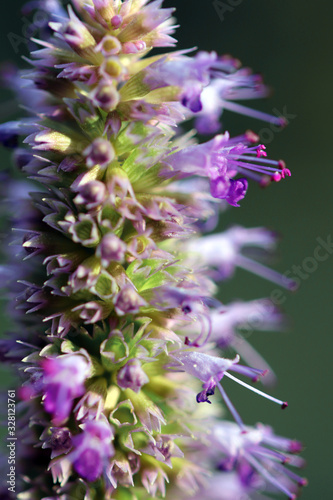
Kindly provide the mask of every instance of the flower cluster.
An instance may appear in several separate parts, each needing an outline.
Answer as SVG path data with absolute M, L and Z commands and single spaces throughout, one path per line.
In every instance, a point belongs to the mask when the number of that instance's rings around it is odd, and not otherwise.
M 216 299 L 217 283 L 231 277 L 238 266 L 288 288 L 294 284 L 260 262 L 260 257 L 275 248 L 276 236 L 266 229 L 235 226 L 217 235 L 203 234 L 214 229 L 223 210 L 239 206 L 253 180 L 263 186 L 291 175 L 283 162 L 270 159 L 253 131 L 234 138 L 225 131 L 200 144 L 195 135 L 219 133 L 221 112 L 226 109 L 285 125 L 277 118 L 245 108 L 234 101 L 266 96 L 268 90 L 259 77 L 240 67 L 237 61 L 214 53 L 151 50 L 175 46 L 173 9 L 162 7 L 162 0 L 72 0 L 66 11 L 57 0 L 28 2 L 27 11 L 40 10 L 49 18 L 29 57 L 30 70 L 6 70 L 2 77 L 17 93 L 29 116 L 0 126 L 0 143 L 14 150 L 13 157 L 22 179 L 6 183 L 14 201 L 15 256 L 8 252 L 8 263 L 2 271 L 18 307 L 12 311 L 20 332 L 1 342 L 1 358 L 17 366 L 23 374 L 19 408 L 22 443 L 19 460 L 21 479 L 17 499 L 142 500 L 163 496 L 180 499 L 235 500 L 281 492 L 294 499 L 305 481 L 288 467 L 302 465 L 302 460 L 293 455 L 301 450 L 300 443 L 275 435 L 271 428 L 261 424 L 247 428 L 224 387 L 224 376 L 285 408 L 288 404 L 251 385 L 267 373 L 268 365 L 241 335 L 241 328 L 255 315 L 255 329 L 278 329 L 284 324 L 283 316 L 268 300 L 223 304 Z M 222 419 L 222 400 L 236 423 Z M 180 123 L 193 123 L 193 132 L 183 132 Z

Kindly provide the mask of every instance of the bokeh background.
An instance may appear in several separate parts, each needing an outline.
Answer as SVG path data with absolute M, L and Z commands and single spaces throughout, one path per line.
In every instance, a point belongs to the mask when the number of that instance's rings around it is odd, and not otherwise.
M 225 112 L 222 123 L 233 135 L 251 127 L 264 138 L 271 158 L 283 158 L 292 172 L 292 178 L 263 190 L 253 183 L 240 208 L 231 210 L 223 217 L 221 227 L 236 223 L 250 227 L 261 225 L 273 228 L 282 235 L 278 258 L 274 264 L 280 272 L 292 271 L 293 266 L 306 266 L 316 247 L 318 237 L 326 241 L 333 234 L 332 159 L 333 129 L 332 125 L 333 107 L 332 95 L 333 71 L 332 61 L 333 33 L 332 27 L 333 3 L 328 0 L 309 2 L 302 0 L 271 0 L 267 1 L 228 0 L 216 2 L 210 0 L 172 1 L 167 0 L 164 5 L 177 7 L 176 17 L 181 25 L 178 35 L 180 48 L 198 46 L 202 49 L 235 56 L 244 64 L 263 74 L 265 81 L 275 90 L 269 100 L 250 104 L 268 112 L 287 111 L 290 123 L 282 132 L 270 132 L 268 124 Z M 232 386 L 232 399 L 246 421 L 250 424 L 260 421 L 271 424 L 277 432 L 303 441 L 305 445 L 304 455 L 309 463 L 305 472 L 310 484 L 302 493 L 303 500 L 328 500 L 332 498 L 333 485 L 332 462 L 333 447 L 332 358 L 333 343 L 332 310 L 333 254 L 325 261 L 319 262 L 317 268 L 303 279 L 297 292 L 284 294 L 283 308 L 291 319 L 291 326 L 286 333 L 253 333 L 251 341 L 273 366 L 279 378 L 278 386 L 273 393 L 289 402 L 289 408 L 282 413 L 279 408 L 239 387 Z M 26 44 L 16 37 L 23 37 L 24 22 L 20 9 L 24 2 L 20 0 L 13 0 L 2 5 L 0 20 L 0 61 L 11 60 L 24 66 L 21 56 L 27 56 Z M 275 286 L 239 270 L 234 279 L 223 285 L 221 296 L 225 301 L 240 298 L 248 299 L 269 296 Z M 6 114 L 11 109 L 10 94 L 1 91 L 0 121 L 6 120 Z M 2 148 L 0 154 L 0 168 L 7 168 L 10 157 Z M 9 372 L 1 370 L 2 386 L 8 386 L 11 382 Z M 0 321 L 1 331 L 5 331 L 7 319 L 4 314 Z M 7 238 L 1 238 L 5 246 Z M 4 232 L 3 221 L 0 232 Z

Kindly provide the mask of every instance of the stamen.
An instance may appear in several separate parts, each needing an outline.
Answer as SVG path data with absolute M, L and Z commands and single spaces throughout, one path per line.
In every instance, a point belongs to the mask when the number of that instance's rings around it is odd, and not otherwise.
M 258 446 L 259 447 L 253 448 L 252 452 L 259 456 L 268 457 L 272 459 L 277 460 L 283 464 L 285 464 L 289 462 L 289 460 L 288 456 L 284 455 L 283 453 Z
M 245 133 L 245 137 L 247 142 L 252 143 L 257 143 L 259 141 L 260 137 L 251 130 L 247 130 Z
M 238 100 L 236 101 L 243 100 L 256 99 L 265 98 L 269 96 L 269 92 L 267 89 L 263 88 L 259 90 L 259 89 L 255 88 L 251 88 L 249 89 L 236 89 L 234 90 L 232 89 L 229 91 L 227 96 L 228 100 Z M 243 84 L 245 85 L 247 84 L 246 80 L 244 80 Z M 240 85 L 243 82 L 239 82 Z
M 278 168 L 282 168 L 280 164 L 280 161 L 273 160 L 267 159 L 269 158 L 254 157 L 254 155 L 252 156 L 242 155 L 240 156 L 239 156 L 241 160 L 246 159 L 251 161 L 255 161 L 257 163 L 263 163 L 267 164 L 274 165 L 275 168 L 272 170 L 276 170 Z M 228 155 L 231 157 L 237 157 L 237 155 Z M 247 153 L 249 153 L 251 154 L 252 152 L 247 151 Z M 255 150 L 254 152 L 253 150 L 253 154 L 256 154 Z
M 230 164 L 235 165 L 240 168 L 242 173 L 247 171 L 248 169 L 251 170 L 265 174 L 271 175 L 271 173 L 274 173 L 278 172 L 277 169 L 277 165 L 276 163 L 275 167 L 261 166 L 254 163 L 242 162 L 244 161 L 240 160 L 234 159 L 236 160 L 230 160 Z
M 290 470 L 284 467 L 280 464 L 275 464 L 275 467 L 280 471 L 285 474 L 293 480 L 296 481 L 299 486 L 306 486 L 308 483 L 307 479 L 302 477 Z
M 277 488 L 288 496 L 290 500 L 296 500 L 297 496 L 294 494 L 287 488 L 281 483 L 263 467 L 261 463 L 254 458 L 249 454 L 245 452 L 244 451 L 244 455 L 249 463 L 264 477 L 272 484 L 277 487 Z
M 223 107 L 231 111 L 261 120 L 281 127 L 285 126 L 285 119 L 268 114 L 242 105 L 231 101 L 223 100 Z
M 249 258 L 242 255 L 237 255 L 236 262 L 238 266 L 259 276 L 267 280 L 277 284 L 282 287 L 286 289 L 292 290 L 296 288 L 297 283 L 293 280 L 284 276 L 278 272 L 271 269 Z
M 257 366 L 261 366 L 265 367 L 266 374 L 262 381 L 262 385 L 272 386 L 277 382 L 277 378 L 271 367 L 267 363 L 264 359 L 252 346 L 248 341 L 242 337 L 240 338 L 236 338 L 233 344 L 235 350 L 241 357 L 245 359 L 248 364 Z
M 236 422 L 245 434 L 246 430 L 243 422 L 240 416 L 231 401 L 227 395 L 219 381 L 217 384 L 217 386 L 226 405 L 233 417 Z M 224 375 L 227 375 L 226 371 Z
M 240 143 L 244 144 L 255 144 L 259 142 L 260 137 L 251 130 L 247 130 L 244 134 L 237 136 L 233 137 L 229 137 L 228 142 L 228 146 L 233 145 L 239 145 Z M 253 147 L 256 149 L 258 146 Z M 251 149 L 250 147 L 249 150 Z
M 278 399 L 259 390 L 259 389 L 255 388 L 235 377 L 227 372 L 225 372 L 224 375 L 241 385 L 246 388 L 262 396 L 267 399 L 271 400 L 271 401 L 281 405 L 282 409 L 285 409 L 288 405 L 288 403 Z
M 193 341 L 188 343 L 189 346 L 202 347 L 206 345 L 211 335 L 212 330 L 211 321 L 209 317 L 205 315 L 201 316 L 199 316 L 198 319 L 201 324 L 201 331 L 197 338 Z M 205 319 L 207 320 L 207 324 L 205 323 Z

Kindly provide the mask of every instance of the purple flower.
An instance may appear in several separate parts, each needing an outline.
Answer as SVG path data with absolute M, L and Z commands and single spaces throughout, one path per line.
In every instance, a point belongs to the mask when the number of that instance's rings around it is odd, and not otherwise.
M 23 14 L 26 15 L 30 14 L 32 10 L 38 9 L 51 15 L 54 16 L 54 15 L 63 16 L 65 15 L 65 11 L 58 0 L 30 0 L 23 6 L 22 11 Z
M 175 359 L 179 364 L 175 365 L 170 364 L 169 366 L 179 366 L 180 371 L 184 371 L 195 377 L 200 379 L 206 386 L 216 386 L 218 382 L 222 379 L 226 371 L 232 369 L 233 366 L 239 362 L 239 356 L 237 356 L 233 359 L 220 358 L 195 351 L 172 351 L 170 354 L 171 358 Z
M 237 207 L 241 206 L 237 203 L 244 198 L 247 191 L 248 185 L 247 180 L 242 178 L 234 180 L 235 179 L 229 179 L 225 176 L 221 175 L 217 175 L 216 177 L 212 176 L 210 188 L 212 196 L 219 199 L 224 199 L 231 205 Z
M 299 467 L 305 464 L 303 460 L 293 456 L 294 453 L 298 453 L 302 447 L 300 443 L 286 438 L 275 435 L 270 427 L 259 424 L 255 427 L 247 427 L 242 432 L 236 424 L 229 422 L 222 422 L 216 424 L 213 428 L 211 436 L 212 443 L 214 443 L 214 454 L 219 461 L 219 466 L 220 470 L 231 470 L 236 469 L 244 484 L 246 481 L 244 474 L 245 470 L 248 478 L 250 472 L 260 475 L 274 487 L 284 493 L 291 499 L 295 499 L 295 483 L 300 486 L 306 485 L 307 481 L 283 465 L 286 464 L 293 465 Z M 222 456 L 219 457 L 219 451 Z
M 255 480 L 251 482 L 248 477 L 244 482 L 244 474 L 240 471 L 232 471 L 230 472 L 224 471 L 219 473 L 214 473 L 205 484 L 191 499 L 194 500 L 201 500 L 205 497 L 205 500 L 224 500 L 250 500 L 250 494 L 255 492 L 258 489 Z M 221 497 L 221 492 L 223 492 L 223 497 Z M 260 497 L 263 499 L 267 497 Z
M 260 299 L 246 302 L 238 301 L 222 306 L 220 309 L 212 310 L 210 315 L 212 324 L 212 330 L 211 339 L 218 343 L 221 342 L 221 347 L 230 345 L 236 333 L 237 328 L 247 331 L 248 327 L 254 330 L 278 330 L 284 326 L 284 317 L 269 299 Z
M 218 279 L 226 279 L 232 276 L 236 267 L 242 268 L 279 285 L 286 288 L 292 288 L 294 285 L 294 281 L 286 278 L 279 273 L 267 267 L 253 259 L 245 255 L 247 248 L 262 249 L 269 252 L 275 247 L 276 241 L 276 236 L 273 232 L 263 228 L 244 228 L 240 226 L 235 226 L 223 233 L 200 237 L 192 240 L 187 244 L 187 249 L 197 254 L 200 261 L 209 266 L 218 270 L 218 274 L 214 275 Z
M 111 19 L 111 25 L 116 29 L 120 27 L 123 21 L 123 19 L 121 15 L 114 15 Z M 96 0 L 95 3 L 96 4 L 98 0 Z
M 195 113 L 202 109 L 200 98 L 202 89 L 210 82 L 209 71 L 213 63 L 216 59 L 216 54 L 212 53 L 200 52 L 193 58 L 182 55 L 173 55 L 152 64 L 145 70 L 144 83 L 152 90 L 168 86 L 175 86 L 180 88 L 179 99 L 181 104 Z
M 211 403 L 208 398 L 214 394 L 216 386 L 218 388 L 224 401 L 240 428 L 244 430 L 244 425 L 241 418 L 228 397 L 220 382 L 223 377 L 226 376 L 239 384 L 260 395 L 280 405 L 282 409 L 286 408 L 288 404 L 261 391 L 251 386 L 231 375 L 228 371 L 233 371 L 256 380 L 265 373 L 263 370 L 246 367 L 238 364 L 240 358 L 238 355 L 233 359 L 220 358 L 203 353 L 194 351 L 180 351 L 171 351 L 170 357 L 176 360 L 177 364 L 171 363 L 166 367 L 171 368 L 175 368 L 180 371 L 184 371 L 189 374 L 197 378 L 203 382 L 203 391 L 197 394 L 197 403 L 206 402 Z
M 83 351 L 82 354 L 70 354 L 46 359 L 42 361 L 43 377 L 44 407 L 46 411 L 52 414 L 52 418 L 55 425 L 61 425 L 68 417 L 72 408 L 74 399 L 84 394 L 85 390 L 84 383 L 90 372 L 90 364 L 86 355 Z
M 252 73 L 248 68 L 243 68 L 239 69 L 239 65 L 238 61 L 221 57 L 214 62 L 210 73 L 211 79 L 210 83 L 204 88 L 201 94 L 202 109 L 196 117 L 196 127 L 199 133 L 204 134 L 210 134 L 218 132 L 221 126 L 219 119 L 225 109 L 271 123 L 278 126 L 282 126 L 286 125 L 285 119 L 246 107 L 233 101 L 255 99 L 266 97 L 269 92 L 268 86 L 264 85 L 260 76 Z
M 211 333 L 209 340 L 214 343 L 223 350 L 233 348 L 249 365 L 259 366 L 268 372 L 263 379 L 264 384 L 273 384 L 276 380 L 274 373 L 269 365 L 249 343 L 246 339 L 250 332 L 257 330 L 280 330 L 284 325 L 285 321 L 283 316 L 270 300 L 265 299 L 246 302 L 235 302 L 210 311 Z
M 69 456 L 77 473 L 84 479 L 90 482 L 96 481 L 102 475 L 106 468 L 109 460 L 114 454 L 114 449 L 112 442 L 114 436 L 113 429 L 105 420 L 89 421 L 81 426 L 83 428 L 83 432 L 73 437 L 73 442 L 74 450 Z
M 249 133 L 232 139 L 227 132 L 223 135 L 218 135 L 208 142 L 183 148 L 168 156 L 164 159 L 165 169 L 161 172 L 167 177 L 175 177 L 180 179 L 195 175 L 210 178 L 211 193 L 215 198 L 226 199 L 232 206 L 238 206 L 238 201 L 244 198 L 247 190 L 247 182 L 245 178 L 233 179 L 238 173 L 265 185 L 271 181 L 278 181 L 291 174 L 282 161 L 267 160 L 264 146 L 249 146 L 253 142 L 257 142 L 258 138 L 253 134 Z

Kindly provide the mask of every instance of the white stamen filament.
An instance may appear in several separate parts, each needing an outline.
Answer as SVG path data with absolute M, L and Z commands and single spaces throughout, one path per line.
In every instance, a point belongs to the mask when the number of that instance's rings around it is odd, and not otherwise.
M 284 407 L 287 406 L 285 402 L 265 393 L 256 388 L 255 388 L 244 382 L 235 377 L 227 372 L 225 372 L 225 376 L 226 376 L 244 387 L 274 402 Z

